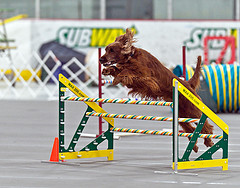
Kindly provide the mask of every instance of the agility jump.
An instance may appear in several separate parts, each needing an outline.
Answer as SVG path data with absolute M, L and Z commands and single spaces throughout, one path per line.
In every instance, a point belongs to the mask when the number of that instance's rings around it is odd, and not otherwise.
M 203 168 L 212 167 L 222 167 L 223 170 L 228 170 L 228 137 L 229 129 L 226 123 L 225 123 L 185 87 L 175 79 L 173 80 L 174 98 L 174 102 L 142 101 L 138 101 L 138 104 L 143 105 L 150 105 L 173 106 L 173 118 L 163 117 L 161 121 L 167 119 L 173 122 L 173 132 L 169 132 L 121 128 L 114 127 L 114 118 L 121 116 L 118 114 L 114 114 L 110 115 L 94 102 L 105 102 L 121 104 L 137 104 L 137 101 L 114 99 L 110 99 L 90 98 L 79 89 L 75 85 L 62 75 L 60 73 L 59 78 L 59 144 L 58 142 L 59 148 L 58 158 L 56 162 L 60 160 L 85 158 L 102 157 L 106 157 L 110 160 L 113 160 L 113 131 L 124 132 L 159 135 L 164 135 L 173 136 L 173 167 L 174 171 L 181 169 Z M 64 101 L 82 101 L 87 105 L 87 109 L 68 147 L 65 147 L 64 136 L 65 135 L 64 130 L 65 121 L 64 120 L 65 108 Z M 108 122 L 108 129 L 91 142 L 84 147 L 79 151 L 75 151 L 75 147 L 90 116 L 100 116 Z M 200 119 L 182 118 L 178 118 L 178 91 L 182 94 L 198 108 L 203 112 Z M 220 139 L 219 141 L 193 161 L 188 160 L 198 138 L 211 138 Z M 223 131 L 223 135 L 216 135 L 200 134 L 202 128 L 207 118 L 209 118 Z M 199 122 L 194 133 L 178 133 L 178 122 L 182 121 L 188 121 Z M 178 140 L 178 136 L 190 137 L 191 139 L 181 159 L 178 153 L 179 147 Z M 125 119 L 157 120 L 159 117 L 154 116 L 145 116 L 129 115 L 123 114 L 122 117 L 130 117 Z M 106 139 L 108 143 L 108 149 L 104 150 L 98 150 L 98 146 Z M 212 156 L 217 150 L 222 149 L 222 159 L 213 159 Z M 72 97 L 64 96 L 64 92 L 68 89 L 78 97 Z

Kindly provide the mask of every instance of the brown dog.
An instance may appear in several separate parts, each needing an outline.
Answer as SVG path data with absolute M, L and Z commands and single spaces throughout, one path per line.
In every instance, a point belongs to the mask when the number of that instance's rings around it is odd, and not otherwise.
M 156 100 L 164 100 L 169 102 L 173 100 L 173 93 L 172 82 L 173 78 L 175 78 L 191 91 L 194 94 L 200 99 L 195 90 L 199 87 L 200 79 L 199 79 L 201 68 L 201 57 L 199 56 L 195 72 L 192 78 L 188 81 L 184 81 L 180 79 L 176 76 L 153 56 L 149 53 L 143 49 L 137 48 L 132 45 L 135 41 L 133 38 L 134 34 L 128 28 L 125 34 L 120 36 L 116 38 L 115 42 L 110 44 L 105 48 L 106 52 L 99 60 L 105 67 L 102 72 L 103 75 L 110 75 L 114 77 L 113 84 L 115 85 L 120 83 L 130 89 L 129 94 L 138 95 L 143 98 L 147 99 Z M 179 117 L 190 118 L 200 118 L 202 114 L 200 110 L 196 108 L 193 104 L 180 94 L 179 99 Z M 205 134 L 213 134 L 213 126 L 206 121 L 201 132 Z M 195 128 L 189 123 L 180 123 L 184 131 L 190 133 L 194 132 Z M 211 147 L 213 144 L 212 140 L 206 137 L 204 143 L 207 147 Z M 196 153 L 198 151 L 198 147 L 195 145 L 193 149 Z

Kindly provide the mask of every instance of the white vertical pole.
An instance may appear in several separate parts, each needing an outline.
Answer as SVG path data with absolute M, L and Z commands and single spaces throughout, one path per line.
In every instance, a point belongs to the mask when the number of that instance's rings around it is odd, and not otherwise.
M 179 146 L 178 139 L 178 81 L 175 81 L 174 99 L 174 149 L 173 147 L 174 151 L 174 173 L 177 173 L 178 165 L 178 144 Z
M 35 0 L 35 18 L 38 19 L 40 18 L 40 0 Z
M 100 3 L 100 19 L 106 19 L 106 0 L 101 0 Z
M 172 0 L 168 0 L 167 5 L 167 19 L 171 20 L 172 18 L 172 11 L 173 5 L 172 7 L 173 3 L 172 5 Z
M 240 7 L 240 0 L 235 0 L 235 20 L 239 20 L 240 18 L 240 9 L 239 11 Z

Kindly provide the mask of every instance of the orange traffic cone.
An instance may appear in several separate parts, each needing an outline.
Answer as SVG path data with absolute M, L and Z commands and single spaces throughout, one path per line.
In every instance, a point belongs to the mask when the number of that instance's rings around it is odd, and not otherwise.
M 50 159 L 49 161 L 52 162 L 59 162 L 59 141 L 58 137 L 55 137 L 55 138 L 51 154 Z

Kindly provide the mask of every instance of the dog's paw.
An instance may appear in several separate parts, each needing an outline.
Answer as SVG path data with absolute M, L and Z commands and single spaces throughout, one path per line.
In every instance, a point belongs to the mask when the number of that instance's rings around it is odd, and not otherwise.
M 123 83 L 125 85 L 133 85 L 133 78 L 126 75 L 122 75 L 124 76 L 121 76 L 121 83 Z
M 125 86 L 129 87 L 133 85 L 133 79 L 132 78 L 127 76 L 128 75 L 119 75 L 115 77 L 113 81 L 113 85 L 116 85 L 120 83 Z
M 115 77 L 113 81 L 112 85 L 114 85 L 114 86 L 120 83 L 120 81 L 119 77 Z
M 114 69 L 111 67 L 106 67 L 108 68 L 104 68 L 102 71 L 102 74 L 106 76 L 108 75 L 112 75 L 115 70 L 116 69 Z
M 102 70 L 102 74 L 105 76 L 111 75 L 112 76 L 116 76 L 119 72 L 120 71 L 116 68 L 118 67 L 112 66 L 105 68 Z
M 110 75 L 110 71 L 106 68 L 105 67 L 102 71 L 102 75 L 106 75 L 104 76 Z
M 197 153 L 199 148 L 197 148 L 199 147 L 195 144 L 193 148 L 194 152 Z
M 205 138 L 207 139 L 204 139 L 204 144 L 208 147 L 212 147 L 214 145 L 213 141 L 209 138 Z

